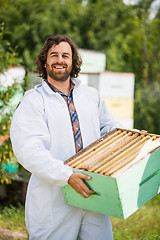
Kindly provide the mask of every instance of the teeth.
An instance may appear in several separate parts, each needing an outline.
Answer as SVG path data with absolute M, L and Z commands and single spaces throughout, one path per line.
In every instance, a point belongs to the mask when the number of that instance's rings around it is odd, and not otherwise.
M 65 67 L 54 67 L 57 69 L 63 69 Z

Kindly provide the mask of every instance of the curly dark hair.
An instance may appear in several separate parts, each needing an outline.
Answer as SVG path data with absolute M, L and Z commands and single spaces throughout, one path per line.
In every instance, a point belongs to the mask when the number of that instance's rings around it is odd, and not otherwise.
M 78 75 L 81 69 L 82 60 L 78 53 L 78 51 L 77 47 L 73 42 L 71 39 L 66 36 L 62 35 L 55 35 L 57 36 L 52 36 L 47 39 L 44 44 L 43 47 L 39 53 L 36 60 L 37 67 L 38 73 L 39 71 L 39 76 L 45 79 L 47 79 L 47 74 L 45 66 L 47 59 L 47 54 L 49 49 L 54 45 L 59 45 L 61 41 L 62 42 L 67 42 L 69 43 L 72 50 L 72 70 L 70 76 L 75 78 L 79 76 Z

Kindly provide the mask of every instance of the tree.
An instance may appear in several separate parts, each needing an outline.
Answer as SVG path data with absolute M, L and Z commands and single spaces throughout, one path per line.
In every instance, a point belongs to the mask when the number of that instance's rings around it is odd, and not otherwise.
M 18 54 L 22 57 L 25 68 L 34 71 L 36 68 L 35 61 L 36 57 L 46 38 L 55 34 L 65 34 L 72 38 L 81 48 L 102 51 L 106 54 L 106 70 L 125 72 L 133 72 L 136 77 L 136 92 L 135 96 L 138 96 L 137 92 L 139 87 L 143 91 L 147 85 L 154 87 L 153 81 L 160 84 L 160 31 L 160 5 L 156 15 L 152 18 L 150 17 L 151 7 L 155 0 L 139 0 L 136 5 L 125 5 L 122 0 L 54 0 L 50 1 L 44 0 L 37 0 L 33 1 L 29 0 L 1 0 L 0 17 L 0 21 L 4 21 L 8 31 L 13 32 L 12 36 L 8 34 L 4 37 L 11 43 L 13 47 L 17 47 Z M 139 110 L 135 104 L 135 118 L 139 120 Z M 141 121 L 136 121 L 138 125 Z M 158 109 L 158 106 L 153 105 Z M 140 126 L 136 125 L 137 129 Z M 149 96 L 152 98 L 152 94 Z
M 23 1 L 15 0 L 14 1 L 9 0 L 7 1 L 3 1 L 3 5 L 0 9 L 0 21 L 5 22 L 6 27 L 8 31 L 13 32 L 12 37 L 8 35 L 8 39 L 12 44 L 12 46 L 17 47 L 18 54 L 22 57 L 24 66 L 29 69 L 34 71 L 36 67 L 35 66 L 35 60 L 37 56 L 38 52 L 42 46 L 44 42 L 49 36 L 57 34 L 64 34 L 68 35 L 72 38 L 77 42 L 80 41 L 80 37 L 79 33 L 78 24 L 79 20 L 78 19 L 81 14 L 81 0 L 58 0 L 53 0 L 49 2 L 46 0 L 37 0 L 33 1 L 29 0 L 21 0 Z

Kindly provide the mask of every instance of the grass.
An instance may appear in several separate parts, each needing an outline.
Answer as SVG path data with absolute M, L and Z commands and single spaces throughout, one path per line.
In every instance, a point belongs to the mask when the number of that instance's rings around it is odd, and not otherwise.
M 111 218 L 113 226 L 114 240 L 160 240 L 160 194 L 155 197 L 155 198 L 151 200 L 137 211 L 128 218 L 124 220 L 112 217 Z M 11 205 L 9 206 L 0 206 L 0 229 L 7 229 L 21 233 L 27 234 L 27 232 L 24 221 L 24 207 L 20 205 L 19 204 L 17 208 Z
M 123 239 L 128 240 L 160 240 L 160 194 L 158 195 L 143 206 L 137 211 L 125 220 L 116 218 L 111 218 L 113 226 L 114 238 L 114 240 L 119 240 Z
M 0 229 L 6 229 L 17 232 L 22 233 L 26 235 L 28 235 L 25 225 L 24 216 L 25 215 L 24 211 L 24 207 L 19 204 L 17 207 L 11 206 L 13 205 L 5 206 L 0 206 Z

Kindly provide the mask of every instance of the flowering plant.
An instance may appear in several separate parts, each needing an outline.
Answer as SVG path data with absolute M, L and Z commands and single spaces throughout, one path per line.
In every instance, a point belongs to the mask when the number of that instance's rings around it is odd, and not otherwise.
M 11 120 L 13 113 L 23 94 L 23 90 L 22 86 L 24 77 L 25 76 L 25 72 L 24 68 L 20 67 L 15 67 L 21 63 L 21 59 L 19 59 L 15 51 L 11 47 L 8 41 L 4 39 L 4 24 L 1 24 L 0 27 L 0 83 L 0 183 L 10 183 L 12 178 L 13 178 L 18 169 L 18 164 L 15 157 L 13 153 L 12 147 L 9 135 L 10 130 L 10 126 Z

